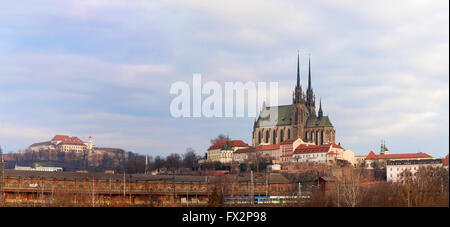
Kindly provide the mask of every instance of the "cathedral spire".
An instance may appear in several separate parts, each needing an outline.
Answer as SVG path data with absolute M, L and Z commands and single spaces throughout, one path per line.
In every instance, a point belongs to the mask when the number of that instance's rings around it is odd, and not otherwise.
M 308 90 L 312 89 L 311 88 L 311 68 L 310 53 L 309 55 L 309 64 L 308 79 Z
M 320 98 L 320 103 L 319 107 L 318 116 L 320 119 L 323 115 L 323 113 L 321 103 L 321 99 Z
M 298 49 L 298 54 L 297 69 L 297 85 L 295 86 L 300 87 L 300 74 L 299 59 L 299 51 Z

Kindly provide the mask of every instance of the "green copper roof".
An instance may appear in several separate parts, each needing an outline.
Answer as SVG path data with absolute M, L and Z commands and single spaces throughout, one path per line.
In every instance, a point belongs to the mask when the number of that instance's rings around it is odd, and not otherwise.
M 266 107 L 261 111 L 256 123 L 256 127 L 269 127 L 285 125 L 292 125 L 292 105 L 284 105 L 282 106 L 270 107 Z M 306 123 L 306 128 L 315 127 L 321 127 L 332 126 L 328 116 L 322 116 L 321 118 L 309 117 Z M 303 105 L 304 109 L 308 111 L 308 109 Z M 276 117 L 277 110 L 279 115 Z M 309 112 L 307 112 L 307 115 L 310 116 Z
M 256 126 L 259 127 L 267 127 L 283 125 L 290 125 L 291 123 L 292 111 L 292 105 L 286 105 L 282 106 L 270 107 L 265 107 L 260 113 Z M 278 110 L 278 114 L 277 118 L 275 117 L 277 113 Z
M 306 128 L 316 127 L 320 127 L 333 126 L 331 122 L 330 121 L 328 116 L 323 116 L 319 118 L 312 117 L 308 118 L 307 122 L 306 123 Z

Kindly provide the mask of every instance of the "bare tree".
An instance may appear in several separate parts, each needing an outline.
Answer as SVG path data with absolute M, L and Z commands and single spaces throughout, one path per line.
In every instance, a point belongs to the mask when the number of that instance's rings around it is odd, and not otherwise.
M 408 207 L 419 206 L 417 207 L 430 206 L 440 206 L 440 204 L 448 206 L 448 186 L 449 184 L 448 171 L 441 167 L 440 168 L 422 167 L 414 174 L 409 170 L 407 169 L 401 173 L 401 182 L 396 184 L 399 196 L 404 205 Z
M 355 207 L 359 204 L 363 197 L 364 190 L 361 186 L 361 182 L 363 178 L 363 173 L 362 169 L 353 169 L 352 167 L 340 168 L 340 175 L 336 179 L 337 202 L 339 207 L 342 201 L 346 206 Z
M 183 155 L 183 165 L 185 168 L 189 168 L 192 170 L 194 170 L 197 165 L 197 163 L 200 158 L 197 154 L 196 154 L 194 149 L 189 147 L 189 148 L 186 149 L 186 153 L 184 154 Z
M 174 172 L 178 170 L 181 164 L 181 158 L 179 154 L 173 153 L 166 157 L 166 167 Z

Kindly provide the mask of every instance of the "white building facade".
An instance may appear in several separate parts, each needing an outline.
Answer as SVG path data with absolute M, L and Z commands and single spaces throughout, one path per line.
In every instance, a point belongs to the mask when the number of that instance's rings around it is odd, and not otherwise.
M 442 166 L 442 159 L 423 159 L 421 160 L 397 160 L 387 161 L 386 166 L 387 181 L 392 183 L 398 182 L 403 183 L 405 175 L 405 173 L 411 174 L 410 176 L 414 179 L 417 175 L 417 173 L 420 168 L 429 168 L 427 167 L 437 168 Z

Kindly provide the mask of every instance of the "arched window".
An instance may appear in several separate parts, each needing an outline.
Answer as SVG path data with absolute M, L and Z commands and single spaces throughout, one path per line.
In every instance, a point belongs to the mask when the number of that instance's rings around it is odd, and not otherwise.
M 259 131 L 258 134 L 258 144 L 260 144 L 262 142 L 262 138 L 261 131 Z
M 280 131 L 280 143 L 283 142 L 284 138 L 284 132 L 282 128 Z
M 323 138 L 324 134 L 322 130 L 320 134 L 320 139 L 321 143 L 320 141 L 321 145 L 323 144 L 323 140 L 324 136 Z
M 289 140 L 291 136 L 291 132 L 289 128 L 288 131 L 287 137 Z
M 318 141 L 318 131 L 316 131 L 315 136 L 315 144 L 318 145 L 319 144 Z
M 313 131 L 311 131 L 310 134 L 310 140 L 312 141 L 309 141 L 314 143 L 315 141 L 314 140 Z
M 273 133 L 272 142 L 273 140 L 272 144 L 276 144 L 276 138 L 277 134 L 276 136 L 276 130 L 274 130 Z
M 308 133 L 306 131 L 305 134 L 304 140 L 307 141 L 308 141 L 308 137 L 307 139 L 308 136 Z
M 269 143 L 269 130 L 267 130 L 266 133 L 265 143 Z

